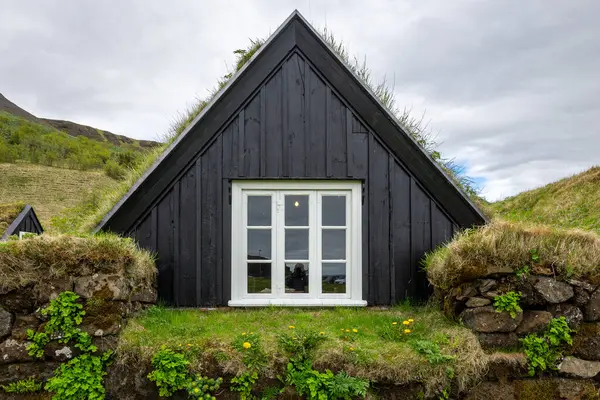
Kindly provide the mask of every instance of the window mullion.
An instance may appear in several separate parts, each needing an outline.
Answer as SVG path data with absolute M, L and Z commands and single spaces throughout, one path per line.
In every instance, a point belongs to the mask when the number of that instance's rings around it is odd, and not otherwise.
M 311 222 L 312 240 L 311 239 L 312 248 L 311 257 L 312 255 L 311 264 L 313 266 L 312 283 L 312 293 L 313 297 L 320 298 L 322 293 L 322 283 L 321 246 L 320 247 L 321 239 L 321 231 L 320 227 L 321 223 L 321 206 L 320 193 L 317 191 L 313 191 L 311 195 L 313 198 L 313 206 Z

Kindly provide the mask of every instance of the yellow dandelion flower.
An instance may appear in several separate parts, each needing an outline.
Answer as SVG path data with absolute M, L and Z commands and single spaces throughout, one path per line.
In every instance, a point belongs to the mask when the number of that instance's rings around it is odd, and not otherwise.
M 351 330 L 355 333 L 356 333 L 359 331 L 355 328 L 354 328 Z
M 343 327 L 341 330 L 342 331 L 344 331 Z
M 245 336 L 246 334 L 246 332 L 244 332 L 240 335 Z
M 397 322 L 392 322 L 392 325 L 397 325 Z
M 326 334 L 322 331 L 318 334 L 322 335 Z
M 354 351 L 354 348 L 353 347 L 349 347 L 349 351 Z
M 293 325 L 289 325 L 288 328 L 291 329 L 295 329 L 295 326 Z
M 404 333 L 407 334 L 411 333 L 411 330 L 410 329 L 406 329 L 405 328 Z
M 199 389 L 197 388 L 195 388 L 194 391 L 194 393 L 199 393 Z
M 250 332 L 250 334 L 253 334 L 253 332 Z
M 408 325 L 411 323 L 407 320 L 406 320 L 404 321 L 403 322 L 404 325 Z
M 248 349 L 252 346 L 251 345 L 249 342 L 244 342 L 243 344 L 243 348 Z
M 350 330 L 348 329 L 344 330 L 347 332 L 350 332 Z
M 408 320 L 410 323 L 414 322 L 414 319 L 410 319 Z

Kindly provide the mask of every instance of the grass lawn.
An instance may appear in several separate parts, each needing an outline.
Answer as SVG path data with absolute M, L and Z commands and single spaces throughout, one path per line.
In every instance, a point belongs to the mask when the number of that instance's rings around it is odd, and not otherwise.
M 327 338 L 317 349 L 313 357 L 315 368 L 322 370 L 328 368 L 336 371 L 343 370 L 352 375 L 376 382 L 402 384 L 421 381 L 430 390 L 447 384 L 452 376 L 460 387 L 465 387 L 485 373 L 489 356 L 485 354 L 471 331 L 450 321 L 432 307 L 397 306 L 389 309 L 354 309 L 350 308 L 320 309 L 299 309 L 283 308 L 202 310 L 198 309 L 169 309 L 157 306 L 149 309 L 130 321 L 121 334 L 118 353 L 124 362 L 149 361 L 154 353 L 164 345 L 174 349 L 183 349 L 191 355 L 193 368 L 199 372 L 208 373 L 218 371 L 224 374 L 237 374 L 243 372 L 242 355 L 230 345 L 235 338 L 251 332 L 259 335 L 262 347 L 269 360 L 263 374 L 270 378 L 282 373 L 287 361 L 279 346 L 278 334 L 311 331 Z M 406 325 L 402 322 L 414 320 Z

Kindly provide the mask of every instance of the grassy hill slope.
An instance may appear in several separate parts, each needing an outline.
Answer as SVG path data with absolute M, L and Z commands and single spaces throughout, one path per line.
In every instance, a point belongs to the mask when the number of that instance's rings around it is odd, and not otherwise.
M 13 103 L 0 93 L 0 112 L 4 112 L 24 119 L 31 122 L 47 126 L 56 129 L 74 137 L 82 136 L 94 140 L 101 142 L 107 142 L 113 145 L 118 146 L 126 145 L 137 146 L 144 148 L 149 148 L 154 147 L 159 144 L 153 141 L 133 139 L 125 136 L 115 134 L 111 132 L 102 130 L 68 121 L 39 118 L 30 113 Z
M 0 163 L 0 204 L 5 203 L 23 202 L 33 206 L 45 229 L 50 229 L 50 219 L 69 208 L 77 206 L 89 199 L 91 194 L 102 190 L 111 190 L 118 183 L 99 170 L 85 171 L 73 170 L 26 163 L 18 163 L 14 164 Z
M 578 228 L 600 232 L 600 167 L 593 167 L 585 172 L 560 180 L 537 189 L 531 190 L 492 204 L 488 207 L 494 215 L 510 221 L 522 221 L 546 224 L 563 228 Z

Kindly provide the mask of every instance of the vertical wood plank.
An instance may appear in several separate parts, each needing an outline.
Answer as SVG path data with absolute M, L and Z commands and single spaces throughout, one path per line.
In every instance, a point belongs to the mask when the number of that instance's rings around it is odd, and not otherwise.
M 307 137 L 308 149 L 306 153 L 311 158 L 307 163 L 307 177 L 327 177 L 327 167 L 326 163 L 327 159 L 326 151 L 327 147 L 326 138 L 327 120 L 326 116 L 327 106 L 327 89 L 325 83 L 315 73 L 311 68 L 307 66 L 307 96 L 308 101 L 307 112 Z
M 327 108 L 328 114 L 327 116 L 329 121 L 327 134 L 328 140 L 327 156 L 329 161 L 328 164 L 328 176 L 339 178 L 347 177 L 347 144 L 346 109 L 344 105 L 334 93 L 330 93 L 330 107 Z
M 221 200 L 222 180 L 222 135 L 213 144 L 201 158 L 202 188 L 201 198 L 202 216 L 201 227 L 202 241 L 201 298 L 199 304 L 209 306 L 217 304 L 218 291 L 222 289 L 221 275 L 217 273 L 221 267 L 220 253 L 222 239 L 219 235 L 220 229 L 222 204 Z
M 245 109 L 241 109 L 238 115 L 237 122 L 238 131 L 237 132 L 238 140 L 237 138 L 238 160 L 238 176 L 242 177 L 246 176 L 245 159 Z
M 305 62 L 298 54 L 294 54 L 284 63 L 283 68 L 285 80 L 285 90 L 284 95 L 286 99 L 285 104 L 284 123 L 285 121 L 284 150 L 284 175 L 291 177 L 301 177 L 305 176 L 306 165 L 305 144 L 305 128 L 304 124 L 305 110 L 304 87 L 305 89 Z
M 240 157 L 239 142 L 239 118 L 234 118 L 232 122 L 225 128 L 221 134 L 223 137 L 223 143 L 224 175 L 229 178 L 235 178 L 239 176 L 239 162 L 242 158 Z
M 348 176 L 353 178 L 366 179 L 368 174 L 368 146 L 369 134 L 359 132 L 355 133 L 351 124 L 348 124 L 349 133 L 348 134 Z M 351 110 L 348 109 L 347 116 L 347 120 L 351 121 L 355 119 L 352 114 Z
M 179 278 L 180 282 L 179 287 L 179 304 L 190 307 L 196 304 L 196 239 L 196 213 L 198 208 L 196 198 L 196 172 L 195 165 L 194 165 L 180 178 L 180 189 L 179 254 Z
M 371 275 L 370 258 L 371 251 L 370 228 L 370 180 L 366 178 L 363 184 L 362 201 L 362 267 L 362 284 L 363 300 L 367 300 L 368 304 L 373 304 L 373 294 L 371 290 L 370 279 Z M 369 142 L 370 144 L 369 136 L 367 136 L 364 146 L 365 174 L 368 174 L 366 166 L 368 165 L 370 151 Z
M 440 245 L 449 241 L 452 237 L 453 229 L 452 222 L 440 208 L 432 200 L 431 211 L 432 248 L 435 248 Z
M 370 135 L 369 146 L 369 203 L 370 231 L 369 235 L 370 241 L 370 274 L 369 278 L 370 290 L 370 295 L 373 299 L 374 304 L 390 304 L 389 228 L 390 224 L 389 191 L 389 157 L 387 151 Z
M 173 291 L 176 306 L 181 306 L 182 295 L 181 269 L 180 238 L 180 183 L 178 180 L 173 187 L 173 239 L 174 247 L 173 251 L 174 257 L 174 266 Z
M 232 269 L 231 260 L 232 238 L 231 229 L 232 207 L 229 201 L 230 185 L 228 181 L 223 179 L 222 190 L 222 227 L 222 265 L 221 269 L 222 273 L 222 297 L 219 302 L 219 304 L 226 305 L 229 300 L 231 300 L 231 273 Z
M 368 133 L 368 129 L 354 116 L 353 115 L 352 122 L 352 132 L 355 133 Z
M 157 260 L 158 278 L 158 291 L 162 300 L 171 305 L 175 302 L 173 290 L 174 272 L 174 253 L 173 241 L 174 237 L 173 220 L 173 189 L 171 189 L 157 205 L 157 246 L 158 256 Z
M 265 86 L 262 86 L 259 94 L 260 100 L 260 151 L 259 155 L 260 163 L 260 169 L 259 173 L 261 177 L 267 176 L 266 169 L 266 158 L 267 150 L 266 146 L 267 142 L 267 132 L 266 113 L 267 115 L 266 106 L 266 90 Z
M 203 196 L 202 183 L 202 157 L 196 160 L 195 166 L 196 172 L 195 176 L 196 184 L 196 200 L 197 206 L 195 222 L 196 226 L 196 260 L 196 271 L 195 288 L 196 294 L 194 306 L 200 306 L 203 297 L 202 294 L 202 278 L 203 256 L 202 242 L 203 238 L 202 233 L 203 204 L 202 202 Z M 237 159 L 237 153 L 228 151 L 230 163 Z M 233 133 L 237 130 L 230 131 L 230 137 L 233 137 Z
M 431 200 L 427 195 L 420 187 L 413 178 L 411 181 L 411 234 L 412 244 L 411 248 L 412 258 L 412 276 L 411 281 L 414 291 L 412 297 L 419 299 L 426 299 L 429 293 L 427 277 L 421 265 L 421 261 L 426 252 L 431 249 L 431 214 L 430 210 Z
M 148 215 L 137 225 L 135 229 L 135 233 L 134 237 L 140 247 L 151 251 L 155 250 L 153 247 L 153 239 L 152 237 L 153 233 L 150 215 Z
M 248 104 L 240 115 L 244 114 L 244 159 L 243 164 L 244 172 L 244 176 L 249 177 L 260 177 L 260 123 L 261 125 L 260 118 L 261 113 L 260 106 L 261 103 L 260 96 L 256 95 Z
M 266 153 L 261 156 L 265 158 L 265 177 L 277 177 L 282 176 L 283 166 L 282 151 L 283 145 L 282 140 L 283 136 L 282 99 L 283 95 L 282 84 L 282 71 L 280 68 L 267 83 L 265 87 L 266 121 Z
M 391 177 L 392 185 L 391 196 L 391 258 L 390 267 L 393 273 L 392 285 L 395 289 L 392 298 L 392 302 L 397 302 L 405 299 L 410 296 L 410 285 L 412 265 L 411 254 L 411 222 L 410 203 L 411 205 L 410 177 L 404 169 L 391 157 L 390 162 L 393 173 Z

